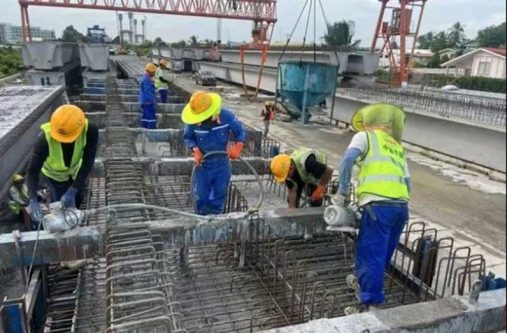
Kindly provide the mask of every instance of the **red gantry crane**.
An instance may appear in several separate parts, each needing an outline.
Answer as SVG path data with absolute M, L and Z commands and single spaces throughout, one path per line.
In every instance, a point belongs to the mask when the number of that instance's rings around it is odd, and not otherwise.
M 377 45 L 379 41 L 383 42 L 380 52 L 381 56 L 387 57 L 390 65 L 391 83 L 403 86 L 407 84 L 409 78 L 411 62 L 415 51 L 425 7 L 427 0 L 379 0 L 382 4 L 371 47 L 371 52 L 378 52 Z M 399 48 L 399 58 L 396 57 L 394 50 Z M 412 21 L 414 15 L 417 15 L 417 21 Z M 389 19 L 389 9 L 390 11 L 390 22 L 386 20 Z
M 253 21 L 259 32 L 256 37 L 266 38 L 267 34 L 265 30 L 272 29 L 274 24 L 277 20 L 276 11 L 276 0 L 19 0 L 21 11 L 23 41 L 31 41 L 30 23 L 28 13 L 28 6 L 42 6 L 60 8 L 95 9 L 100 10 L 123 11 L 146 13 L 179 15 L 247 20 Z

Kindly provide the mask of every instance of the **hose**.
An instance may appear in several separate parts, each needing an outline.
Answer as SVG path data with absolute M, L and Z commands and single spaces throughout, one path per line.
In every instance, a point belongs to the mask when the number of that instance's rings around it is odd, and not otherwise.
M 248 215 L 258 212 L 263 202 L 264 192 L 261 179 L 256 171 L 252 166 L 252 165 L 245 160 L 240 157 L 239 156 L 238 160 L 245 164 L 248 167 L 255 177 L 258 184 L 259 184 L 260 190 L 259 198 L 257 204 L 254 208 L 248 210 L 247 216 Z M 193 194 L 193 187 L 196 169 L 200 167 L 195 164 L 192 170 L 190 182 L 191 190 L 190 188 L 191 193 L 190 197 L 192 206 L 195 212 L 196 210 L 196 205 Z M 223 155 L 228 156 L 228 153 L 224 151 L 212 151 L 205 154 L 202 158 L 202 163 L 204 163 L 206 158 L 211 156 L 218 155 Z

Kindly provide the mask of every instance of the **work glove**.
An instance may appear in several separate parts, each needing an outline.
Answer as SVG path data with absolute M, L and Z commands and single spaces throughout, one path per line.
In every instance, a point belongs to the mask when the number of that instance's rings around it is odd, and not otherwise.
M 30 198 L 29 203 L 30 212 L 30 216 L 32 220 L 39 223 L 42 221 L 43 217 L 43 213 L 40 205 L 37 198 L 35 196 L 34 198 Z
M 317 185 L 317 187 L 313 192 L 311 198 L 311 202 L 315 203 L 323 200 L 324 194 L 326 190 L 326 187 L 322 185 Z
M 240 142 L 238 142 L 228 149 L 228 155 L 231 160 L 237 160 L 239 157 L 243 149 L 244 145 L 244 143 Z
M 73 187 L 70 187 L 61 198 L 60 200 L 63 208 L 75 208 L 75 202 L 77 191 L 78 190 Z
M 195 147 L 193 149 L 193 153 L 194 161 L 197 166 L 200 166 L 202 162 L 202 160 L 203 154 L 199 148 Z

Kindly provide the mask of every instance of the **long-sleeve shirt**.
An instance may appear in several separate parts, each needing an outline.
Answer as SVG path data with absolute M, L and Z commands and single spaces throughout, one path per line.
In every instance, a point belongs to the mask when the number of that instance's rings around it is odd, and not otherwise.
M 139 101 L 141 105 L 151 104 L 155 104 L 156 102 L 156 91 L 154 82 L 152 76 L 151 78 L 148 74 L 144 74 L 140 84 L 139 97 Z
M 359 132 L 354 135 L 351 142 L 345 152 L 339 167 L 340 178 L 339 181 L 339 194 L 346 196 L 349 194 L 353 167 L 357 159 L 363 157 L 369 151 L 367 132 Z M 372 194 L 366 194 L 357 205 L 361 206 L 373 201 L 377 201 L 388 200 L 388 198 L 382 197 Z M 411 183 L 410 174 L 406 163 L 405 162 L 404 177 L 409 193 L 411 190 Z
M 198 125 L 186 125 L 184 129 L 184 141 L 187 147 L 190 149 L 197 147 L 205 154 L 212 151 L 226 151 L 229 140 L 229 134 L 232 132 L 236 141 L 245 143 L 247 139 L 246 131 L 243 125 L 230 110 L 222 109 L 217 121 L 206 121 Z
M 75 178 L 72 186 L 80 192 L 84 187 L 84 183 L 86 178 L 92 170 L 94 164 L 97 148 L 99 133 L 97 126 L 89 122 L 86 137 L 86 145 L 84 148 L 82 160 L 82 164 Z M 41 133 L 38 138 L 34 148 L 31 160 L 27 172 L 27 183 L 30 197 L 36 197 L 38 188 L 41 170 L 46 159 L 49 155 L 49 147 L 46 139 L 44 133 Z M 61 143 L 64 162 L 66 166 L 70 166 L 74 149 L 74 143 Z

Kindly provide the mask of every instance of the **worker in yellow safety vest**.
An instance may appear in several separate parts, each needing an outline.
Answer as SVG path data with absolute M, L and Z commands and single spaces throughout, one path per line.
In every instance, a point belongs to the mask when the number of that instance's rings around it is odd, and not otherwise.
M 338 194 L 342 196 L 345 204 L 350 201 L 350 185 L 352 170 L 355 163 L 359 168 L 355 193 L 357 204 L 362 212 L 356 247 L 355 268 L 356 274 L 347 276 L 346 281 L 349 287 L 355 290 L 360 305 L 344 309 L 347 314 L 365 311 L 384 302 L 383 284 L 385 267 L 389 264 L 403 229 L 408 220 L 409 214 L 408 206 L 411 183 L 404 150 L 401 141 L 406 116 L 400 107 L 387 104 L 372 104 L 361 109 L 354 114 L 351 122 L 353 127 L 357 131 L 345 152 L 339 168 L 340 177 Z
M 92 170 L 96 154 L 99 133 L 98 128 L 87 120 L 83 111 L 75 105 L 62 105 L 56 109 L 51 116 L 50 121 L 41 125 L 41 132 L 35 145 L 32 157 L 27 171 L 27 184 L 30 197 L 29 207 L 34 229 L 42 219 L 42 211 L 38 202 L 37 193 L 41 172 L 49 190 L 52 202 L 60 200 L 64 208 L 79 207 L 82 200 L 81 194 L 87 177 Z
M 310 206 L 315 207 L 321 206 L 327 186 L 332 177 L 333 169 L 327 166 L 327 158 L 325 154 L 317 150 L 306 148 L 301 148 L 296 150 L 291 154 L 280 154 L 274 157 L 270 163 L 270 167 L 275 179 L 279 183 L 285 183 L 288 189 L 288 195 L 287 199 L 289 208 L 300 208 L 300 200 L 304 191 L 310 199 Z
M 157 67 L 155 74 L 155 86 L 159 93 L 160 97 L 161 103 L 166 103 L 168 102 L 169 90 L 168 84 L 169 82 L 166 77 L 166 72 L 169 68 L 169 64 L 167 60 L 163 59 L 159 61 L 159 67 Z
M 12 185 L 9 189 L 9 208 L 12 213 L 18 217 L 19 222 L 24 222 L 25 226 L 29 227 L 30 223 L 29 215 L 27 214 L 25 209 L 28 205 L 29 198 L 28 189 L 24 182 L 25 178 L 20 174 L 14 174 Z

